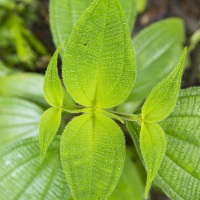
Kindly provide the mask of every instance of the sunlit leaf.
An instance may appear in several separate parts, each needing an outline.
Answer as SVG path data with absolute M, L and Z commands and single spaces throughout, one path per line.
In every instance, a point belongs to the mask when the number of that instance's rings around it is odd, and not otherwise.
M 44 76 L 39 74 L 33 73 L 27 73 L 21 72 L 19 73 L 13 73 L 0 78 L 0 95 L 7 96 L 11 96 L 18 97 L 44 105 L 48 105 L 47 104 L 44 98 L 43 92 L 43 88 Z
M 64 55 L 63 64 L 63 75 L 64 83 L 69 93 L 76 102 L 85 106 L 94 106 L 102 108 L 108 108 L 113 107 L 123 102 L 127 97 L 131 91 L 135 77 L 135 63 L 133 49 L 126 20 L 119 2 L 116 0 L 95 0 L 87 10 L 78 22 L 71 35 Z
M 61 142 L 61 157 L 62 165 L 74 199 L 84 200 L 99 199 L 107 199 L 113 191 L 119 179 L 123 169 L 125 154 L 125 145 L 123 133 L 115 122 L 104 115 L 98 114 L 95 115 L 91 114 L 85 114 L 75 118 L 69 123 L 64 131 Z
M 180 91 L 180 95 L 175 108 L 170 116 L 162 122 L 160 123 L 165 131 L 167 139 L 167 147 L 165 155 L 162 163 L 155 179 L 155 183 L 168 195 L 170 199 L 177 200 L 183 200 L 200 199 L 200 178 L 199 174 L 200 168 L 199 162 L 200 162 L 200 98 L 200 86 L 195 88 L 188 89 Z M 139 132 L 140 130 L 139 125 L 133 122 L 128 122 L 127 124 L 136 146 L 140 156 L 140 149 L 138 144 L 139 140 Z
M 52 141 L 56 134 L 59 128 L 61 121 L 61 109 L 53 107 L 51 108 L 50 108 L 44 112 L 41 118 L 39 126 L 39 138 L 41 153 L 41 160 L 43 160 L 45 156 L 46 152 L 47 149 L 49 145 Z
M 158 124 L 154 123 L 142 123 L 140 135 L 140 146 L 145 165 L 147 172 L 147 179 L 145 193 L 145 197 L 147 198 L 148 197 L 148 193 L 151 186 L 152 182 L 156 175 L 159 169 L 165 153 L 166 147 L 166 141 L 165 134 L 163 130 Z
M 118 109 L 123 112 L 127 112 L 131 113 L 137 109 L 155 86 L 170 74 L 177 64 L 181 56 L 183 49 L 183 44 L 185 39 L 184 34 L 184 28 L 182 20 L 177 18 L 169 18 L 171 19 L 162 20 L 151 25 L 146 27 L 135 36 L 133 40 L 133 43 L 135 51 L 135 55 L 137 62 L 137 78 L 130 96 L 128 98 Z
M 178 65 L 177 66 L 170 75 L 155 87 L 147 98 L 142 108 L 142 118 L 146 121 L 161 121 L 167 117 L 172 111 L 177 101 L 180 88 L 182 74 L 183 66 L 185 60 L 186 52 L 186 48 Z
M 40 152 L 38 139 L 34 138 L 27 139 L 17 142 L 10 146 L 4 149 L 0 154 L 0 186 L 1 190 L 0 197 L 1 200 L 16 199 L 22 199 L 53 200 L 53 199 L 60 200 L 68 199 L 70 192 L 60 163 L 59 150 L 59 140 L 57 139 L 49 148 L 47 152 L 46 158 L 40 166 L 39 162 Z
M 78 20 L 86 9 L 87 9 L 92 1 L 93 0 L 51 0 L 50 3 L 50 19 L 51 31 L 53 36 L 54 42 L 58 48 L 63 41 L 68 40 L 68 39 L 72 31 Z M 122 0 L 119 2 L 121 2 L 123 9 L 127 18 L 130 30 L 132 30 L 134 25 L 136 14 L 136 0 Z
M 38 126 L 40 118 L 43 112 L 43 109 L 35 104 L 32 103 L 27 101 L 15 98 L 11 97 L 13 98 L 0 97 L 0 146 L 13 142 L 20 139 L 20 138 L 25 137 L 37 136 L 38 134 Z
M 61 81 L 58 74 L 57 63 L 58 56 L 62 46 L 60 46 L 56 51 L 52 57 L 50 61 L 45 74 L 44 83 L 44 88 L 43 86 L 44 94 L 45 98 L 48 103 L 53 106 L 58 107 L 62 106 L 63 100 L 63 90 Z

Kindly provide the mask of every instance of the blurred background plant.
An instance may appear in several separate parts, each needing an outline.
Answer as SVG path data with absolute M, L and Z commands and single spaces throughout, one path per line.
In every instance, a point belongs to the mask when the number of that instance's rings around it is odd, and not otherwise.
M 40 42 L 30 30 L 30 29 L 33 24 L 37 19 L 36 13 L 38 4 L 37 0 L 1 0 L 0 3 L 0 55 L 1 63 L 4 63 L 4 65 L 11 67 L 15 66 L 22 69 L 33 69 L 36 61 L 40 55 L 47 55 L 47 51 L 45 46 Z

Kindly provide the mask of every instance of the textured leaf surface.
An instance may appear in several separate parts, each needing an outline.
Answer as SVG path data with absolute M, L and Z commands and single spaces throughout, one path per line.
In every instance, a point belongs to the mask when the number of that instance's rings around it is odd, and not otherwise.
M 151 186 L 152 182 L 156 175 L 159 169 L 165 153 L 166 147 L 166 141 L 165 134 L 163 130 L 158 124 L 154 123 L 142 123 L 140 135 L 140 146 L 145 165 L 147 172 L 147 179 L 145 193 L 145 197 L 147 198 L 149 190 Z
M 63 100 L 63 90 L 61 81 L 58 74 L 57 63 L 58 56 L 61 49 L 61 45 L 56 51 L 52 57 L 50 61 L 45 74 L 43 90 L 44 90 L 44 94 L 45 98 L 49 104 L 53 106 L 58 107 L 62 106 Z
M 142 108 L 142 118 L 147 121 L 161 121 L 167 117 L 172 111 L 177 101 L 180 88 L 182 74 L 183 66 L 185 59 L 186 53 L 186 49 L 185 49 L 179 64 L 177 66 L 170 75 L 155 87 L 147 98 Z
M 4 150 L 0 155 L 0 186 L 1 190 L 0 197 L 1 200 L 15 199 L 46 200 L 53 200 L 51 199 L 61 200 L 68 199 L 70 194 L 62 168 L 60 163 L 59 154 L 59 139 L 52 145 L 50 147 L 45 160 L 40 166 L 39 162 L 40 152 L 39 148 L 39 144 L 38 140 L 34 138 L 27 139 L 17 142 L 10 146 L 4 149 Z
M 1 97 L 0 98 L 0 144 L 1 146 L 12 142 L 21 138 L 22 137 L 27 137 L 34 136 L 38 135 L 38 126 L 40 118 L 43 112 L 43 109 L 36 105 L 27 101 L 15 98 Z
M 42 116 L 39 125 L 39 138 L 41 153 L 41 157 L 42 159 L 45 157 L 46 151 L 49 145 L 52 141 L 56 134 L 59 128 L 61 121 L 61 109 L 53 107 L 45 111 Z
M 43 88 L 44 76 L 39 74 L 33 73 L 14 73 L 0 78 L 0 95 L 7 96 L 11 96 L 18 97 L 44 105 L 47 105 L 43 95 Z
M 158 186 L 162 188 L 165 193 L 173 200 L 183 200 L 200 199 L 200 178 L 199 174 L 200 168 L 199 161 L 200 163 L 200 125 L 199 121 L 200 117 L 200 87 L 196 87 L 180 91 L 180 95 L 175 108 L 172 114 L 168 118 L 164 120 L 161 124 L 166 134 L 167 140 L 167 147 L 165 155 L 159 171 L 155 180 Z M 128 122 L 128 126 L 137 148 L 139 153 L 140 152 L 138 143 L 139 127 L 136 123 L 132 123 Z
M 61 142 L 61 157 L 62 165 L 68 181 L 72 194 L 75 199 L 83 200 L 100 199 L 107 199 L 114 189 L 119 179 L 123 169 L 125 153 L 125 143 L 123 133 L 115 122 L 107 117 L 102 115 L 85 114 L 75 118 L 69 123 L 64 131 Z
M 143 200 L 143 191 L 144 187 L 141 178 L 137 169 L 133 162 L 127 156 L 125 163 L 123 172 L 117 186 L 109 199 L 110 200 Z
M 172 19 L 163 20 L 159 22 L 153 24 L 138 33 L 134 38 L 133 43 L 135 51 L 135 56 L 137 60 L 137 78 L 130 96 L 129 97 L 125 104 L 122 105 L 121 110 L 131 113 L 139 106 L 155 86 L 170 74 L 170 73 L 178 63 L 182 53 L 184 40 L 184 33 L 183 24 L 181 20 L 177 18 L 170 18 Z
M 68 39 L 72 31 L 78 20 L 86 9 L 87 9 L 92 1 L 93 0 L 51 0 L 50 3 L 50 19 L 51 31 L 53 35 L 54 43 L 55 43 L 57 47 L 65 40 L 69 40 Z M 136 1 L 134 0 L 121 0 L 121 3 L 124 11 L 127 18 L 130 30 L 132 30 L 135 21 L 136 13 Z
M 135 78 L 135 63 L 133 49 L 130 38 L 128 28 L 126 24 L 126 20 L 118 0 L 95 0 L 87 10 L 77 24 L 70 38 L 64 55 L 63 66 L 63 73 L 64 83 L 68 91 L 75 101 L 80 104 L 86 106 L 94 106 L 102 108 L 106 108 L 113 107 L 121 103 L 126 99 L 130 92 Z

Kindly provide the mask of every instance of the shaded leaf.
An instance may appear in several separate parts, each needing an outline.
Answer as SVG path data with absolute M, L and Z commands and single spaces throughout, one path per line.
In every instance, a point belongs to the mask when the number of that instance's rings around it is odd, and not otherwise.
M 199 121 L 200 117 L 200 87 L 196 87 L 180 91 L 180 95 L 175 108 L 170 116 L 162 122 L 160 123 L 165 131 L 167 139 L 167 147 L 165 155 L 162 163 L 155 179 L 155 183 L 168 195 L 170 199 L 175 200 L 183 200 L 200 199 L 200 178 L 199 174 L 200 168 L 199 161 L 200 163 L 200 125 Z M 138 143 L 139 131 L 140 129 L 138 124 L 131 122 L 127 123 L 130 132 L 133 137 L 134 141 L 139 153 L 140 151 Z
M 102 108 L 108 108 L 113 107 L 121 103 L 126 99 L 130 92 L 135 78 L 135 63 L 133 49 L 125 17 L 122 11 L 122 8 L 117 0 L 113 0 L 109 1 L 105 0 L 95 0 L 80 19 L 74 29 L 68 42 L 63 61 L 63 75 L 64 83 L 69 93 L 76 102 L 82 105 L 91 107 L 94 106 Z
M 145 195 L 146 199 L 148 197 L 148 193 L 152 183 L 159 169 L 165 153 L 166 147 L 166 141 L 165 134 L 163 130 L 158 124 L 154 123 L 142 123 L 140 134 L 140 146 L 143 158 L 147 172 L 147 179 L 145 191 Z
M 62 46 L 60 46 L 55 52 L 50 61 L 45 74 L 44 80 L 44 84 L 43 89 L 45 98 L 48 103 L 52 106 L 58 107 L 62 106 L 63 100 L 63 90 L 61 81 L 58 74 L 57 63 L 58 56 Z
M 155 87 L 147 98 L 142 108 L 142 118 L 146 121 L 152 121 L 156 122 L 157 121 L 161 121 L 167 117 L 172 111 L 177 101 L 180 88 L 182 74 L 183 66 L 185 59 L 186 53 L 186 49 L 185 49 L 180 61 L 176 68 L 173 71 L 168 77 L 161 82 Z
M 59 128 L 61 121 L 61 109 L 53 107 L 51 108 L 50 108 L 44 112 L 40 120 L 39 127 L 39 138 L 41 153 L 41 160 L 43 160 L 45 156 L 47 148 L 52 141 L 56 134 Z
M 43 109 L 35 104 L 32 103 L 27 101 L 15 98 L 1 97 L 0 98 L 0 146 L 16 141 L 23 137 L 29 137 L 38 135 L 38 126 L 40 118 L 43 112 Z
M 16 73 L 10 74 L 6 76 L 0 78 L 0 95 L 7 96 L 11 96 L 18 97 L 44 105 L 47 105 L 43 95 L 43 86 L 44 76 L 39 74 L 33 73 L 27 73 L 19 72 L 21 73 Z
M 110 200 L 143 200 L 143 191 L 144 187 L 141 178 L 137 169 L 133 162 L 129 159 L 131 158 L 126 157 L 124 168 L 123 172 L 117 186 L 109 199 Z
M 17 142 L 10 146 L 4 149 L 4 151 L 0 153 L 0 184 L 1 192 L 0 196 L 1 200 L 16 199 L 25 199 L 50 200 L 54 199 L 59 200 L 68 199 L 70 192 L 60 163 L 59 152 L 59 141 L 58 139 L 50 146 L 45 159 L 41 166 L 39 163 L 40 152 L 38 139 L 34 138 L 27 139 Z
M 183 48 L 182 46 L 185 39 L 184 34 L 183 21 L 177 18 L 171 18 L 154 23 L 141 31 L 134 37 L 133 42 L 134 47 L 135 51 L 135 56 L 137 60 L 137 78 L 130 96 L 125 103 L 120 106 L 119 109 L 121 112 L 132 113 L 136 108 L 142 104 L 144 100 L 155 86 L 170 74 L 170 73 L 178 63 L 182 53 Z
M 86 9 L 87 9 L 92 1 L 93 0 L 58 0 L 60 1 L 55 0 L 51 0 L 50 3 L 50 19 L 51 31 L 53 36 L 54 42 L 57 47 L 64 41 L 68 39 L 72 31 L 78 20 Z M 123 9 L 127 18 L 130 30 L 132 30 L 134 25 L 136 14 L 136 0 L 122 0 L 119 2 L 121 2 Z
M 107 199 L 113 191 L 119 179 L 123 169 L 125 153 L 125 143 L 123 134 L 118 125 L 114 121 L 103 115 L 99 114 L 94 115 L 92 114 L 85 114 L 75 118 L 67 125 L 62 137 L 61 144 L 61 157 L 62 165 L 70 187 L 73 197 L 80 200 L 103 199 Z

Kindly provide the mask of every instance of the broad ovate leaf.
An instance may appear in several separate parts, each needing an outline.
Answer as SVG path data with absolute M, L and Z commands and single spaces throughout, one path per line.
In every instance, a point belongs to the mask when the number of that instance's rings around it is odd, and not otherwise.
M 40 152 L 38 139 L 34 138 L 30 138 L 28 139 L 19 141 L 4 149 L 0 154 L 0 186 L 1 190 L 0 197 L 1 200 L 16 199 L 21 199 L 54 200 L 52 199 L 61 200 L 68 199 L 70 192 L 60 163 L 59 150 L 59 141 L 57 138 L 54 143 L 50 146 L 46 156 L 46 158 L 42 164 L 39 163 Z
M 74 29 L 71 35 L 64 55 L 63 64 L 63 75 L 64 83 L 69 93 L 76 102 L 82 105 L 92 107 L 108 108 L 113 107 L 123 102 L 127 98 L 131 91 L 135 77 L 135 66 L 134 53 L 126 20 L 120 4 L 118 0 L 94 0 L 93 2 L 80 19 Z
M 125 158 L 125 145 L 124 136 L 120 128 L 114 121 L 103 115 L 99 114 L 85 114 L 78 117 L 75 117 L 66 127 L 63 134 L 61 142 L 61 162 L 72 194 L 75 199 L 83 200 L 100 199 L 107 199 L 111 194 L 116 186 L 122 172 Z
M 141 178 L 140 174 L 136 166 L 135 165 L 127 155 L 124 165 L 124 169 L 119 181 L 114 191 L 110 197 L 109 200 L 142 200 L 144 199 L 143 196 L 144 185 Z
M 64 41 L 68 39 L 72 31 L 78 20 L 86 9 L 87 9 L 92 1 L 93 0 L 51 0 L 50 3 L 50 20 L 51 30 L 53 37 L 54 42 L 57 47 Z M 129 25 L 130 30 L 132 30 L 134 25 L 136 14 L 136 0 L 120 0 L 122 6 Z
M 38 127 L 39 121 L 41 116 L 44 111 L 42 108 L 35 104 L 21 99 L 5 97 L 0 97 L 0 146 L 3 146 L 25 137 L 37 136 L 38 134 Z
M 44 76 L 40 74 L 34 73 L 30 73 L 19 72 L 15 73 L 12 73 L 0 78 L 0 95 L 5 96 L 14 97 L 18 97 L 24 99 L 43 105 L 47 106 L 47 103 L 44 98 L 43 92 L 43 88 Z
M 166 141 L 165 134 L 163 130 L 158 124 L 149 122 L 151 123 L 142 123 L 141 127 L 140 136 L 140 146 L 142 155 L 145 165 L 147 172 L 147 179 L 145 191 L 145 195 L 146 199 L 148 197 L 148 193 L 151 186 L 152 182 L 156 175 L 159 169 L 165 153 L 166 147 Z
M 183 200 L 200 199 L 200 157 L 200 87 L 196 87 L 180 91 L 180 95 L 175 108 L 172 114 L 165 120 L 161 124 L 166 134 L 168 143 L 167 148 L 164 159 L 161 166 L 155 181 L 159 187 L 161 187 L 166 194 L 173 200 Z
M 118 109 L 119 111 L 128 113 L 132 113 L 142 104 L 144 100 L 149 94 L 154 87 L 170 74 L 177 64 L 180 58 L 183 51 L 183 46 L 185 38 L 184 35 L 185 32 L 183 22 L 181 19 L 175 18 L 169 18 L 152 24 L 142 30 L 134 37 L 133 42 L 134 47 L 135 51 L 135 56 L 137 59 L 137 78 L 130 96 L 128 98 Z
M 45 111 L 42 116 L 39 125 L 39 138 L 41 153 L 41 160 L 43 160 L 45 156 L 47 148 L 52 141 L 56 134 L 59 128 L 61 121 L 61 109 L 59 108 L 52 107 Z
M 199 161 L 200 163 L 200 125 L 199 121 L 200 117 L 200 87 L 194 87 L 196 88 L 191 88 L 180 91 L 179 98 L 177 102 L 176 106 L 170 116 L 160 123 L 164 130 L 166 134 L 167 140 L 167 146 L 164 158 L 161 165 L 154 182 L 165 192 L 170 199 L 175 200 L 183 200 L 200 199 L 200 178 L 199 174 L 200 168 Z M 139 143 L 139 138 L 140 126 L 136 123 L 132 122 L 128 122 L 127 125 L 137 149 L 141 158 Z
M 177 101 L 180 88 L 182 74 L 183 66 L 186 54 L 186 49 L 185 49 L 179 63 L 169 76 L 160 83 L 155 87 L 147 98 L 142 108 L 142 119 L 146 121 L 152 121 L 156 122 L 161 121 L 167 117 L 172 111 Z
M 59 107 L 61 107 L 63 102 L 63 89 L 61 81 L 58 74 L 57 63 L 58 56 L 60 51 L 62 47 L 62 44 L 56 51 L 52 57 L 50 61 L 45 74 L 44 83 L 43 89 L 45 98 L 48 103 L 52 106 Z

